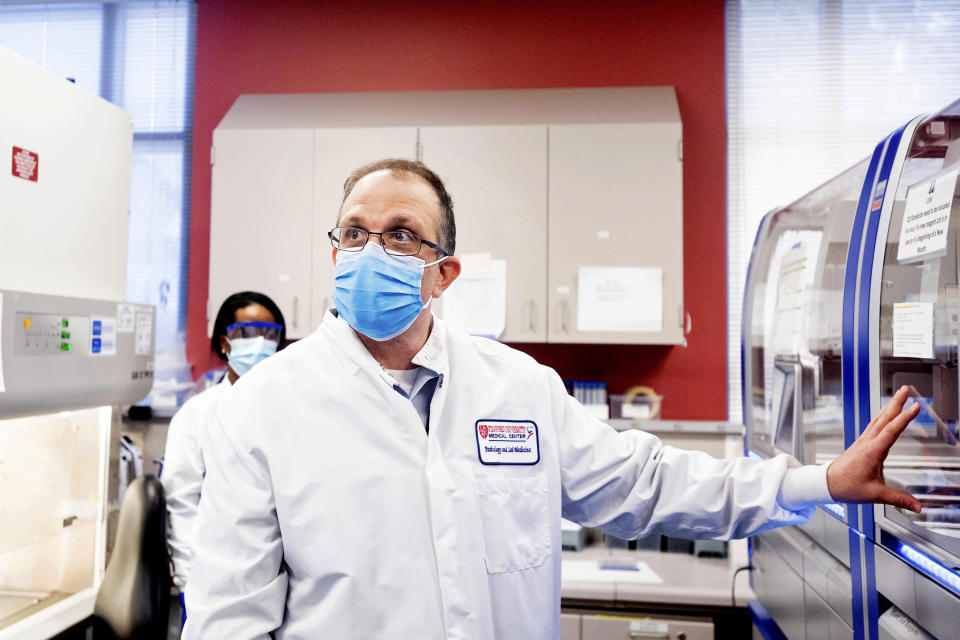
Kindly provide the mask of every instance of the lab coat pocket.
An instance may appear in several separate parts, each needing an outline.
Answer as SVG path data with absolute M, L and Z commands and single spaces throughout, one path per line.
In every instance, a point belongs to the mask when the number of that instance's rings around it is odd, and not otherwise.
M 543 475 L 502 478 L 475 478 L 484 555 L 488 573 L 494 574 L 533 568 L 542 565 L 550 554 L 550 545 L 547 478 Z

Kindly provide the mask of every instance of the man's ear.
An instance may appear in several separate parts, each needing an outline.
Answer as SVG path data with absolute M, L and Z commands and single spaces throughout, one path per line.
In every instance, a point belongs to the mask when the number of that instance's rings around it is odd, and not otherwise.
M 438 269 L 438 276 L 434 282 L 432 292 L 432 297 L 437 298 L 445 291 L 460 274 L 462 266 L 458 258 L 450 256 L 437 265 Z
M 338 251 L 335 247 L 330 250 L 332 251 L 331 256 L 333 264 L 336 264 L 337 255 Z

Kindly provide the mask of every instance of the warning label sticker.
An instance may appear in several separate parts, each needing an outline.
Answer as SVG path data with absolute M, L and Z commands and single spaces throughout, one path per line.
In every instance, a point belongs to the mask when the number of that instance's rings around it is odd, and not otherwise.
M 12 148 L 12 175 L 29 181 L 38 182 L 38 170 L 39 158 L 37 154 L 25 149 L 14 146 Z

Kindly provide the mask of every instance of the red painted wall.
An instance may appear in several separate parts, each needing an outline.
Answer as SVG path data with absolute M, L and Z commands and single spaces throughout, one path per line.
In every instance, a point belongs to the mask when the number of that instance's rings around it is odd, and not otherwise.
M 199 0 L 198 7 L 191 235 L 188 314 L 188 357 L 197 375 L 219 362 L 210 354 L 205 322 L 208 277 L 211 175 L 209 153 L 213 130 L 239 94 L 413 90 L 443 90 L 671 85 L 676 87 L 684 131 L 684 299 L 694 323 L 687 347 L 552 345 L 519 345 L 542 362 L 551 365 L 565 378 L 606 380 L 612 394 L 635 384 L 648 384 L 664 396 L 662 417 L 678 419 L 725 419 L 726 413 L 725 157 L 724 8 L 722 0 L 628 1 L 477 2 L 417 1 L 389 3 L 353 0 L 348 2 L 233 0 Z

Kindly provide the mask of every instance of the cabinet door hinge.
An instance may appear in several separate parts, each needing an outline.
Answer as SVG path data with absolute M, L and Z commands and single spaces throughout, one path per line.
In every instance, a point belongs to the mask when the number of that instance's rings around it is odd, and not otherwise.
M 215 159 L 216 155 L 215 150 L 215 146 L 211 145 L 210 150 L 210 163 L 211 165 L 215 165 Z
M 677 140 L 677 158 L 679 162 L 683 162 L 683 154 L 682 139 Z

